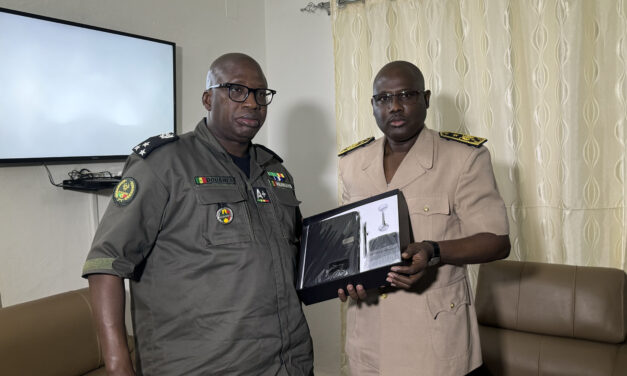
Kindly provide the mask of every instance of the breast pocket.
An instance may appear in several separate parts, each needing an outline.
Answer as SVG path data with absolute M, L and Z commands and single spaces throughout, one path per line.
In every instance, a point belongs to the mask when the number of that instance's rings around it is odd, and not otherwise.
M 450 214 L 450 208 L 448 198 L 445 194 L 438 196 L 428 196 L 407 198 L 407 203 L 410 214 L 412 228 L 415 240 L 443 240 L 446 232 L 446 228 Z
M 208 246 L 226 245 L 251 241 L 251 234 L 250 214 L 248 210 L 246 198 L 234 187 L 229 189 L 225 188 L 204 188 L 196 188 L 195 192 L 198 203 L 202 208 L 206 222 L 203 237 L 206 241 Z
M 293 190 L 285 188 L 274 188 L 274 194 L 277 199 L 277 203 L 276 208 L 277 208 L 280 225 L 282 231 L 283 237 L 293 242 L 298 241 L 301 229 L 296 227 L 301 225 L 298 216 L 298 207 L 301 202 L 297 199 Z

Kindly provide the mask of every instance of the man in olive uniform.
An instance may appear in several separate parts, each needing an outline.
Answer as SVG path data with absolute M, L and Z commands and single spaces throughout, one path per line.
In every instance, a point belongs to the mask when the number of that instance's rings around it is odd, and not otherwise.
M 505 206 L 496 186 L 488 150 L 481 145 L 486 141 L 476 137 L 430 130 L 424 125 L 431 92 L 425 89 L 423 75 L 414 64 L 396 60 L 384 66 L 375 77 L 372 102 L 374 117 L 385 136 L 373 142 L 363 143 L 343 154 L 339 166 L 343 190 L 342 199 L 345 204 L 395 189 L 401 189 L 408 205 L 414 242 L 402 252 L 402 258 L 409 261 L 409 265 L 392 267 L 387 279 L 391 287 L 366 292 L 361 284 L 337 291 L 341 300 L 352 297 L 347 311 L 346 350 L 352 375 L 427 375 L 450 376 L 465 375 L 482 364 L 477 321 L 467 276 L 465 264 L 486 262 L 507 257 L 510 247 Z
M 138 145 L 126 162 L 122 179 L 97 231 L 83 271 L 89 282 L 96 319 L 102 341 L 106 369 L 110 375 L 134 375 L 125 339 L 123 278 L 130 279 L 134 331 L 137 347 L 137 375 L 312 375 L 313 354 L 310 334 L 295 290 L 294 274 L 298 252 L 298 234 L 301 219 L 292 178 L 272 150 L 250 143 L 265 121 L 267 109 L 275 92 L 267 88 L 266 79 L 258 63 L 247 55 L 234 53 L 221 56 L 211 65 L 202 102 L 208 112 L 207 117 L 199 122 L 194 131 L 178 136 L 170 134 L 153 137 Z

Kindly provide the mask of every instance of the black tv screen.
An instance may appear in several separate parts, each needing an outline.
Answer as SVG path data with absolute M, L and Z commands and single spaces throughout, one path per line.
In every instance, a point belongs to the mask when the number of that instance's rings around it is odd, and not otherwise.
M 171 42 L 14 11 L 0 8 L 0 163 L 58 160 L 90 160 L 123 158 L 129 154 L 133 146 L 153 135 L 175 131 L 175 44 Z

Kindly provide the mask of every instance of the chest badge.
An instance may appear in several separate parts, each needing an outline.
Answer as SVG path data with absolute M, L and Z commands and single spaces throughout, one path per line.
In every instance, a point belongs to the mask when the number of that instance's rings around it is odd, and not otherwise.
M 215 185 L 235 185 L 235 178 L 231 176 L 196 176 L 194 179 L 196 185 L 212 184 Z
M 233 210 L 226 206 L 219 208 L 216 214 L 217 221 L 225 225 L 231 223 L 234 217 Z
M 271 180 L 270 179 L 270 183 L 273 187 L 277 187 L 284 188 L 293 189 L 293 187 L 292 185 L 288 183 Z
M 253 187 L 253 191 L 255 198 L 258 203 L 270 203 L 269 195 L 268 194 L 267 190 L 263 187 Z
M 266 173 L 270 176 L 271 180 L 278 182 L 282 182 L 285 181 L 285 175 L 282 173 L 272 172 L 268 172 Z

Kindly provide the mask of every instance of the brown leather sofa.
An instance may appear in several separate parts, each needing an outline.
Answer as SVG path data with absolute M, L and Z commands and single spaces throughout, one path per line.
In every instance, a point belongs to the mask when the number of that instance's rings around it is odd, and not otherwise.
M 88 289 L 80 289 L 0 309 L 0 375 L 13 376 L 51 376 L 55 375 L 64 376 L 87 375 L 92 376 L 105 375 L 99 340 L 92 315 Z M 129 346 L 133 341 L 129 339 Z
M 568 266 L 564 265 L 503 260 L 481 265 L 477 284 L 476 307 L 479 324 L 484 365 L 482 374 L 498 376 L 554 375 L 575 376 L 623 376 L 627 375 L 627 345 L 626 341 L 627 305 L 626 275 L 624 271 L 610 268 Z

